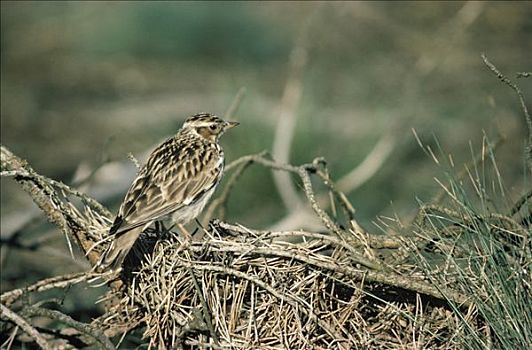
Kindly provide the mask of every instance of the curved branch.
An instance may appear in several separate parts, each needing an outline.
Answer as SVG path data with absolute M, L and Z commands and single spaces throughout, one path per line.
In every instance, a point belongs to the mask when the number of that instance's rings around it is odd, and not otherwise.
M 514 90 L 519 100 L 528 130 L 528 138 L 527 145 L 525 151 L 525 156 L 529 170 L 532 172 L 532 120 L 525 102 L 523 94 L 518 86 L 514 83 L 508 78 L 499 71 L 496 66 L 489 61 L 486 55 L 482 52 L 481 56 L 485 64 L 491 72 L 493 72 L 497 77 L 500 80 Z
M 48 349 L 52 350 L 52 347 L 48 343 L 46 339 L 33 327 L 23 318 L 2 304 L 0 304 L 1 317 L 6 319 L 12 322 L 26 332 L 30 337 L 34 339 L 37 344 L 43 349 L 48 350 Z
M 33 306 L 30 306 L 23 309 L 24 313 L 33 316 L 37 316 L 44 317 L 61 322 L 62 323 L 68 325 L 85 334 L 91 337 L 97 341 L 105 349 L 110 350 L 114 350 L 116 349 L 112 342 L 103 334 L 103 332 L 95 328 L 88 324 L 83 323 L 75 320 L 69 316 L 55 310 L 51 310 L 37 307 Z
M 307 62 L 307 50 L 310 25 L 313 15 L 310 15 L 304 24 L 290 54 L 290 70 L 283 93 L 279 109 L 279 115 L 272 147 L 272 154 L 275 159 L 282 163 L 288 163 L 290 159 L 290 153 L 292 141 L 295 133 L 297 110 L 299 106 L 302 95 L 302 82 L 303 72 Z M 302 203 L 291 178 L 289 174 L 285 173 L 273 172 L 274 181 L 278 190 L 278 192 L 286 208 L 289 212 L 296 211 L 302 207 Z
M 367 181 L 372 178 L 375 173 L 379 170 L 391 154 L 395 147 L 396 139 L 391 135 L 383 135 L 371 151 L 359 165 L 341 178 L 341 179 L 337 181 L 337 188 L 344 193 L 348 193 L 353 191 L 362 185 Z
M 85 254 L 95 244 L 90 240 L 85 223 L 80 220 L 72 214 L 72 210 L 67 208 L 56 191 L 52 186 L 56 186 L 60 189 L 71 193 L 83 199 L 86 204 L 93 206 L 95 201 L 90 199 L 90 197 L 71 189 L 66 185 L 45 177 L 35 172 L 27 162 L 16 156 L 5 147 L 1 145 L 1 170 L 10 172 L 21 186 L 23 190 L 27 192 L 40 209 L 45 213 L 49 220 L 61 229 L 68 239 L 69 236 L 74 237 L 79 246 Z M 91 251 L 87 256 L 93 266 L 98 260 L 99 256 L 97 252 Z M 99 204 L 93 207 L 98 210 L 103 210 Z M 107 211 L 103 209 L 104 214 Z

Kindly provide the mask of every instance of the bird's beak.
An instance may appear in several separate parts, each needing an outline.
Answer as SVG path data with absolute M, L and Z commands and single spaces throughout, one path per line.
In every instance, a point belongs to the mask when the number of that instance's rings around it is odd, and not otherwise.
M 227 130 L 239 125 L 241 123 L 234 121 L 229 121 L 225 122 L 225 125 L 224 130 Z

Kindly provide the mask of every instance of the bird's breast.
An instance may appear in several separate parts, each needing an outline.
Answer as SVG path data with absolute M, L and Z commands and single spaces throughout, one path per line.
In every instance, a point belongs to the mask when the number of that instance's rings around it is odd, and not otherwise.
M 216 186 L 214 186 L 207 191 L 197 199 L 193 202 L 176 211 L 172 215 L 172 221 L 176 224 L 186 224 L 198 217 L 214 192 Z

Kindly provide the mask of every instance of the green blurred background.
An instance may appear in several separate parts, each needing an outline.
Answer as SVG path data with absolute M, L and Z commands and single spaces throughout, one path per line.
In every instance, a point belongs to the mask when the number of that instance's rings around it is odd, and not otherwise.
M 532 70 L 532 4 L 528 2 L 259 2 L 1 2 L 1 143 L 26 160 L 39 172 L 70 184 L 81 165 L 87 170 L 118 161 L 131 167 L 121 182 L 129 183 L 135 174 L 126 153 L 141 154 L 176 131 L 186 116 L 203 110 L 222 115 L 242 86 L 247 92 L 236 114 L 241 126 L 223 137 L 228 162 L 243 155 L 271 149 L 284 87 L 291 71 L 290 53 L 307 22 L 308 60 L 302 75 L 302 98 L 297 113 L 297 125 L 290 158 L 295 165 L 322 155 L 328 160 L 332 177 L 338 179 L 358 165 L 384 134 L 395 139 L 393 151 L 376 174 L 349 195 L 361 223 L 372 231 L 376 216 L 410 216 L 417 206 L 416 197 L 427 200 L 439 189 L 433 178 L 442 172 L 420 148 L 412 134 L 411 128 L 436 149 L 434 136 L 458 166 L 471 159 L 470 142 L 474 151 L 480 151 L 484 132 L 492 141 L 501 133 L 508 137 L 497 151 L 498 164 L 510 198 L 517 198 L 524 188 L 522 150 L 527 130 L 515 94 L 488 71 L 479 56 L 484 51 L 493 63 L 519 83 L 530 102 L 531 79 L 515 79 L 515 72 Z M 268 226 L 282 218 L 285 212 L 269 171 L 258 166 L 247 171 L 229 201 L 228 220 L 259 228 Z M 9 179 L 1 179 L 2 232 L 32 206 L 30 199 Z M 28 271 L 48 277 L 50 268 L 24 259 Z M 105 200 L 105 204 L 116 211 L 125 189 Z M 63 238 L 57 234 L 58 247 L 66 248 Z

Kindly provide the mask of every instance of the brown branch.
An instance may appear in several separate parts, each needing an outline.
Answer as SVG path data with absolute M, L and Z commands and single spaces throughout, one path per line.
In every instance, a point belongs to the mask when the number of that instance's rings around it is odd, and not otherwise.
M 83 323 L 75 320 L 69 316 L 55 310 L 51 310 L 33 306 L 28 306 L 23 309 L 23 312 L 28 315 L 33 317 L 37 316 L 41 317 L 45 317 L 62 323 L 72 327 L 86 335 L 91 337 L 99 343 L 104 349 L 113 350 L 116 348 L 111 341 L 104 335 L 102 331 L 88 324 Z
M 343 240 L 341 240 L 333 236 L 319 233 L 299 231 L 290 231 L 278 232 L 268 231 L 252 230 L 238 226 L 219 221 L 218 221 L 213 224 L 231 232 L 249 235 L 251 232 L 256 236 L 262 237 L 265 239 L 281 237 L 285 238 L 290 236 L 295 237 L 304 237 L 309 238 L 326 243 L 329 243 L 345 249 L 350 252 L 349 259 L 353 261 L 353 263 L 358 263 L 369 268 L 377 270 L 382 270 L 383 268 L 379 263 L 379 262 L 368 259 L 362 256 L 356 248 L 360 246 L 360 242 Z
M 2 304 L 0 304 L 1 317 L 10 321 L 21 328 L 25 332 L 43 349 L 52 349 L 45 338 L 33 327 L 23 318 Z
M 328 214 L 322 209 L 315 196 L 311 181 L 308 173 L 316 173 L 318 170 L 318 164 L 324 161 L 320 158 L 315 159 L 311 164 L 304 164 L 300 166 L 294 166 L 289 164 L 285 164 L 264 158 L 261 154 L 253 155 L 243 157 L 232 164 L 233 166 L 245 162 L 254 162 L 275 170 L 281 170 L 299 175 L 303 183 L 304 192 L 314 212 L 321 220 L 325 226 L 335 234 L 339 236 L 342 234 L 342 229 L 332 221 Z M 335 188 L 328 182 L 331 189 Z
M 350 220 L 354 220 L 354 216 L 355 210 L 352 205 L 343 191 L 339 190 L 337 185 L 331 180 L 327 166 L 327 165 L 323 159 L 320 163 L 324 166 L 324 170 L 319 169 L 317 164 L 315 174 L 321 179 L 323 183 L 329 190 L 329 194 L 335 197 L 333 198 L 329 198 L 328 202 L 334 210 L 334 198 L 338 200 L 343 208 L 349 219 Z M 318 196 L 318 203 L 325 202 L 324 196 Z
M 319 205 L 315 197 L 312 185 L 309 174 L 309 171 L 314 171 L 315 168 L 311 167 L 302 166 L 298 168 L 298 173 L 303 183 L 304 190 L 308 200 L 310 203 L 312 208 L 316 214 L 322 221 L 326 228 L 336 235 L 341 238 L 342 236 L 342 230 Z
M 99 275 L 100 274 L 95 273 L 80 272 L 80 273 L 69 274 L 45 279 L 37 282 L 29 286 L 8 291 L 0 295 L 0 302 L 8 306 L 15 302 L 15 301 L 26 293 L 35 292 L 42 292 L 50 289 L 59 288 L 64 288 L 77 283 L 88 280 Z
M 300 237 L 306 237 L 325 241 L 343 247 L 348 250 L 350 250 L 365 246 L 365 244 L 355 239 L 346 238 L 341 240 L 331 235 L 300 230 L 296 231 L 282 231 L 260 230 L 250 230 L 249 228 L 220 221 L 213 221 L 214 226 L 218 226 L 231 232 L 248 235 L 252 233 L 257 236 L 267 238 L 295 236 Z M 403 241 L 397 237 L 391 237 L 379 235 L 368 235 L 368 243 L 371 248 L 376 249 L 396 249 L 402 246 Z
M 16 156 L 5 147 L 1 145 L 1 167 L 2 171 L 16 172 L 14 179 L 20 184 L 22 189 L 27 192 L 40 209 L 45 213 L 48 219 L 62 230 L 65 235 L 74 237 L 78 245 L 85 253 L 95 244 L 90 240 L 85 223 L 79 220 L 71 214 L 71 210 L 67 209 L 65 205 L 61 200 L 59 195 L 52 186 L 56 186 L 60 189 L 80 197 L 85 203 L 104 213 L 108 214 L 97 202 L 59 182 L 47 178 L 36 173 L 27 162 Z M 97 252 L 93 251 L 88 254 L 88 258 L 92 266 L 98 261 L 99 255 Z
M 208 222 L 212 219 L 214 214 L 217 209 L 222 209 L 223 207 L 223 212 L 221 212 L 219 217 L 223 218 L 226 204 L 230 194 L 235 185 L 237 181 L 244 172 L 253 162 L 255 157 L 261 157 L 265 155 L 265 152 L 262 152 L 255 155 L 249 156 L 244 156 L 234 161 L 227 166 L 225 172 L 232 169 L 236 166 L 239 166 L 231 175 L 226 184 L 222 192 L 218 197 L 211 201 L 208 207 L 205 211 L 204 217 L 202 221 L 203 226 L 207 226 Z
M 283 164 L 277 161 L 265 158 L 265 151 L 257 154 L 244 156 L 232 162 L 226 167 L 226 171 L 232 170 L 235 167 L 240 167 L 230 178 L 223 193 L 213 201 L 207 210 L 202 224 L 206 226 L 207 222 L 211 219 L 214 211 L 219 206 L 224 205 L 234 184 L 243 171 L 252 163 L 257 163 L 266 167 L 293 173 L 299 175 L 303 183 L 304 192 L 314 212 L 322 221 L 325 226 L 337 235 L 341 234 L 342 228 L 338 227 L 321 206 L 320 198 L 316 198 L 308 173 L 316 174 L 334 195 L 340 203 L 346 212 L 350 221 L 355 222 L 360 229 L 360 225 L 354 220 L 354 209 L 344 193 L 338 189 L 329 176 L 326 167 L 326 162 L 321 158 L 314 159 L 312 163 L 299 166 L 295 166 L 287 164 Z M 325 171 L 321 170 L 321 166 L 325 166 Z

